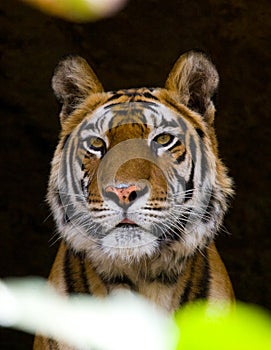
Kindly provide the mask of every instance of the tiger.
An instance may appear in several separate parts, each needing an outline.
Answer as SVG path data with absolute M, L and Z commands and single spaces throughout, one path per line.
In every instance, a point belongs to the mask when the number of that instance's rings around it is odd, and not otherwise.
M 105 92 L 101 83 L 85 59 L 79 56 L 68 56 L 59 63 L 55 70 L 52 80 L 53 91 L 61 106 L 60 117 L 61 130 L 58 144 L 52 161 L 47 198 L 56 223 L 60 245 L 48 279 L 61 295 L 80 293 L 102 298 L 121 290 L 141 295 L 171 315 L 186 304 L 200 299 L 234 301 L 234 293 L 229 276 L 216 248 L 214 241 L 221 228 L 224 215 L 234 192 L 232 179 L 219 156 L 214 126 L 215 106 L 213 101 L 218 87 L 219 75 L 213 63 L 205 53 L 193 50 L 181 55 L 170 72 L 163 88 L 134 88 Z M 33 349 L 73 349 L 59 341 L 36 335 Z

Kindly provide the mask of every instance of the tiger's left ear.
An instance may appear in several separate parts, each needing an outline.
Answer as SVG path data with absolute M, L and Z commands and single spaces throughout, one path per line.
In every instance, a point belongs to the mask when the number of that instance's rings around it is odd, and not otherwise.
M 176 94 L 179 101 L 184 104 L 189 108 L 201 114 L 207 122 L 211 124 L 213 122 L 215 109 L 212 100 L 212 98 L 218 86 L 219 78 L 216 68 L 208 58 L 202 53 L 194 51 L 189 51 L 180 57 L 175 64 L 167 79 L 165 87 Z
M 61 122 L 67 118 L 79 105 L 82 102 L 91 94 L 103 92 L 103 88 L 96 75 L 86 61 L 86 60 L 79 56 L 68 56 L 59 63 L 55 70 L 52 80 L 52 87 L 56 96 L 62 107 L 60 114 L 60 118 Z

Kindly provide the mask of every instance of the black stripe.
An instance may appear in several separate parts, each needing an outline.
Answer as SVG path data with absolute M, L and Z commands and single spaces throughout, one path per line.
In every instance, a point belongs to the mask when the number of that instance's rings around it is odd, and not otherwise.
M 180 175 L 178 171 L 180 169 L 173 167 L 172 170 L 173 171 L 175 178 L 176 176 L 176 181 L 177 183 L 183 185 L 181 186 L 185 187 L 185 178 L 184 180 L 183 176 Z M 173 187 L 175 188 L 174 185 Z
M 173 243 L 171 242 L 180 241 L 182 238 L 182 231 L 185 227 L 190 215 L 191 211 L 191 209 L 189 209 L 186 213 L 181 215 L 178 220 L 177 224 L 172 228 L 167 231 L 166 234 L 167 239 L 159 241 L 161 245 L 163 244 L 170 245 Z
M 70 223 L 71 220 L 70 219 L 68 215 L 66 214 L 68 213 L 64 213 L 63 220 L 63 225 L 65 225 L 69 223 Z
M 66 285 L 66 290 L 68 294 L 70 294 L 75 293 L 74 282 L 72 269 L 71 264 L 71 258 L 72 252 L 68 249 L 67 249 L 65 254 L 64 263 L 64 277 Z
M 73 138 L 72 143 L 67 153 L 67 149 L 66 151 L 65 158 L 66 168 L 66 173 L 62 175 L 65 176 L 65 184 L 67 187 L 66 189 L 68 193 L 72 193 L 77 194 L 76 187 L 76 181 L 74 178 L 74 173 L 73 169 L 74 165 L 74 161 L 73 156 L 74 158 L 74 153 L 77 149 L 76 145 L 75 144 L 75 138 L 74 140 Z M 69 174 L 72 180 L 72 189 L 68 187 L 68 178 Z
M 186 123 L 184 119 L 180 118 L 178 118 L 178 121 L 180 125 L 184 135 L 180 135 L 181 138 L 184 138 L 185 141 L 185 136 L 187 132 L 187 130 L 188 128 Z
M 195 280 L 194 276 L 197 271 L 195 271 L 195 267 L 197 263 L 197 259 L 199 258 L 199 253 L 194 255 L 193 259 L 191 263 L 191 269 L 190 273 L 189 278 L 185 287 L 184 291 L 180 297 L 180 306 L 190 301 L 198 299 L 206 299 L 208 296 L 209 287 L 210 283 L 210 273 L 209 260 L 207 252 L 207 248 L 205 248 L 200 257 L 200 266 L 202 269 L 200 277 Z M 196 289 L 196 294 L 195 292 Z
M 179 156 L 176 160 L 177 163 L 179 164 L 185 160 L 186 153 L 186 149 L 182 154 L 182 155 Z
M 107 287 L 113 285 L 128 285 L 133 291 L 137 291 L 137 287 L 136 286 L 127 275 L 118 275 L 110 277 L 109 276 L 101 275 L 100 277 Z
M 178 225 L 179 227 L 184 228 L 186 225 L 192 210 L 193 209 L 190 209 L 186 211 L 186 213 L 181 215 L 178 220 Z
M 164 285 L 168 285 L 171 286 L 177 283 L 179 276 L 179 275 L 177 272 L 173 271 L 171 271 L 171 273 L 163 271 L 156 276 L 150 278 L 149 281 L 150 282 L 158 282 Z
M 191 269 L 188 281 L 187 282 L 184 290 L 180 298 L 179 304 L 180 306 L 186 303 L 190 300 L 191 292 L 192 292 L 193 278 L 195 266 L 196 256 L 193 256 L 191 264 Z
M 189 148 L 192 156 L 192 160 L 195 164 L 196 160 L 196 154 L 197 148 L 193 135 L 191 135 L 190 137 L 190 141 Z
M 87 276 L 85 265 L 84 255 L 78 254 L 74 254 L 71 250 L 67 249 L 64 260 L 64 277 L 66 284 L 66 290 L 68 294 L 77 293 L 83 293 L 90 294 L 90 288 Z M 79 267 L 79 274 L 74 272 L 74 268 Z M 77 265 L 73 267 L 73 263 Z M 72 259 L 74 260 L 72 263 Z
M 181 145 L 181 141 L 179 140 L 177 140 L 171 147 L 167 149 L 167 150 L 171 152 L 174 148 L 180 146 Z M 170 144 L 168 143 L 172 142 L 172 139 L 169 139 L 171 140 L 167 143 Z M 163 146 L 167 146 L 165 145 L 167 144 L 163 145 Z
M 72 221 L 76 223 L 76 222 L 80 222 L 81 217 L 80 213 L 75 213 L 75 205 L 74 207 L 73 203 L 68 203 L 66 199 L 66 201 L 64 204 L 63 212 L 64 210 L 63 223 L 64 225 L 69 223 Z M 61 195 L 63 196 L 63 198 L 68 198 L 68 196 Z
M 192 163 L 190 175 L 189 180 L 186 182 L 185 187 L 185 193 L 184 204 L 187 201 L 192 198 L 194 187 L 194 175 L 195 165 L 193 160 L 192 158 Z
M 60 195 L 59 190 L 56 190 L 57 195 L 56 193 L 55 198 L 57 199 L 57 203 L 60 208 L 63 215 L 63 220 L 62 218 L 63 225 L 65 225 L 70 222 L 70 220 L 68 216 L 66 211 L 63 209 L 65 208 L 67 204 L 66 205 L 67 200 L 67 196 L 63 194 Z M 66 201 L 64 204 L 63 201 Z
M 204 147 L 204 146 L 203 142 L 200 143 L 201 155 L 201 179 L 202 183 L 204 182 L 206 175 L 206 174 L 208 170 L 208 163 L 205 150 Z
M 173 100 L 169 99 L 166 99 L 165 102 L 167 104 L 173 108 L 175 112 L 177 112 L 179 115 L 180 116 L 181 113 L 182 115 L 182 110 L 180 110 L 176 104 L 175 104 Z M 186 133 L 187 129 L 187 127 L 185 123 L 183 118 L 181 117 L 178 118 L 179 123 L 180 123 L 182 128 L 183 128 L 184 133 Z
M 64 137 L 62 143 L 61 150 L 63 150 L 66 144 L 66 143 L 71 135 L 73 133 L 71 133 L 65 136 Z M 80 126 L 79 133 L 77 134 L 81 135 L 81 131 L 84 130 L 87 124 L 87 121 L 86 120 L 80 123 L 82 124 Z
M 155 96 L 153 95 L 149 92 L 144 92 L 143 95 L 144 97 L 152 99 L 159 101 L 159 99 Z
M 58 189 L 54 189 L 55 192 L 57 193 L 56 196 L 58 206 L 61 207 L 63 206 L 62 199 Z
M 209 202 L 207 206 L 203 215 L 202 216 L 201 220 L 204 224 L 208 223 L 211 219 L 214 211 L 215 210 L 214 203 L 215 198 L 214 197 L 213 193 L 212 193 L 209 199 Z
M 122 96 L 124 95 L 122 94 L 117 93 L 115 94 L 109 98 L 106 102 L 106 103 L 112 101 L 113 101 L 121 97 Z
M 201 139 L 204 138 L 205 135 L 202 129 L 198 128 L 195 129 L 197 133 Z
M 118 102 L 112 103 L 103 107 L 105 109 L 103 110 L 108 110 L 115 106 L 125 103 L 127 103 L 127 101 L 123 102 Z
M 195 299 L 206 299 L 208 295 L 209 287 L 210 283 L 210 271 L 209 260 L 207 252 L 207 248 L 206 247 L 202 253 L 203 260 L 202 263 L 202 272 L 201 277 L 198 283 L 199 292 L 198 290 L 197 294 L 196 292 Z
M 62 142 L 61 150 L 63 150 L 65 146 L 67 141 L 71 134 L 69 134 L 65 136 Z
M 110 97 L 106 102 L 106 103 L 117 100 L 118 99 L 123 96 L 132 97 L 136 97 L 140 96 L 158 101 L 160 100 L 155 96 L 153 95 L 149 92 L 142 92 L 132 91 L 127 90 L 122 93 L 117 93 Z M 115 105 L 120 104 L 117 102 L 106 106 L 105 108 L 107 109 Z M 141 101 L 144 102 L 146 101 Z M 124 102 L 119 102 L 122 103 Z M 138 102 L 140 102 L 139 100 Z
M 85 264 L 85 261 L 81 256 L 80 261 L 80 276 L 83 286 L 83 293 L 92 294 L 90 293 L 90 289 L 89 282 L 87 276 Z

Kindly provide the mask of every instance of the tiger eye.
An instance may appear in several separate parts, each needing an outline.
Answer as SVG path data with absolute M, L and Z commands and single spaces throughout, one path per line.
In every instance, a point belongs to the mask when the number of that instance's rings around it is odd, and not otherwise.
M 170 134 L 162 134 L 160 135 L 156 138 L 156 142 L 162 145 L 166 145 L 167 144 L 171 141 L 172 137 Z
M 90 141 L 90 146 L 96 149 L 100 149 L 104 147 L 105 145 L 104 141 L 102 139 L 98 138 L 92 138 Z

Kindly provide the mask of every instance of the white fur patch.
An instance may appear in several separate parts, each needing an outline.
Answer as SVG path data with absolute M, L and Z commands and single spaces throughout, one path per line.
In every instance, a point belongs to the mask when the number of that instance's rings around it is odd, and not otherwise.
M 112 259 L 119 258 L 125 261 L 129 261 L 131 259 L 135 260 L 139 260 L 144 256 L 150 257 L 156 250 L 158 245 L 156 237 L 149 233 L 139 228 L 128 227 L 126 228 L 117 228 L 107 235 L 101 240 L 102 248 L 103 252 L 107 255 Z

